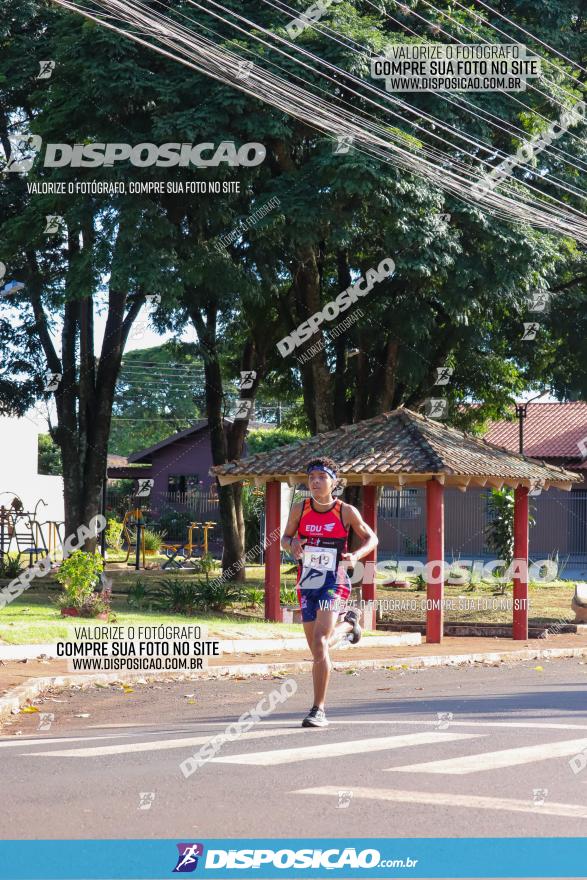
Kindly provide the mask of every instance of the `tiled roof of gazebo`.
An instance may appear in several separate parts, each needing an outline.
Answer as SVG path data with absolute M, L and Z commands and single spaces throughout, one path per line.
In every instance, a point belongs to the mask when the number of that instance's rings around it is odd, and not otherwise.
M 210 468 L 222 484 L 244 479 L 263 483 L 269 480 L 287 481 L 293 484 L 305 479 L 305 465 L 312 457 L 331 456 L 339 465 L 339 473 L 350 484 L 415 485 L 436 476 L 447 485 L 528 485 L 555 486 L 570 490 L 572 482 L 581 482 L 581 475 L 509 451 L 484 440 L 400 407 L 391 412 L 265 452 Z

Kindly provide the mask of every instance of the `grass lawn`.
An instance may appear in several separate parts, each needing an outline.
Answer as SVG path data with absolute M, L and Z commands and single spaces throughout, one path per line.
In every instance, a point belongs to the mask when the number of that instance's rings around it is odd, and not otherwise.
M 445 622 L 498 623 L 512 623 L 512 588 L 508 587 L 504 595 L 500 594 L 495 585 L 483 582 L 470 591 L 466 585 L 445 585 L 444 598 L 453 602 L 453 607 L 447 604 L 445 611 Z M 571 608 L 571 602 L 574 592 L 574 582 L 563 581 L 545 583 L 529 583 L 529 623 L 573 622 L 575 615 Z M 426 592 L 418 589 L 414 585 L 407 588 L 387 588 L 378 586 L 378 599 L 383 602 L 388 601 L 389 611 L 382 610 L 385 621 L 424 621 L 426 616 L 425 608 Z M 401 606 L 391 606 L 391 602 L 403 602 Z M 414 611 L 414 601 L 417 607 Z
M 224 638 L 260 638 L 292 634 L 301 635 L 301 625 L 269 623 L 262 620 L 262 603 L 251 609 L 245 602 L 222 614 L 199 613 L 193 616 L 130 609 L 125 595 L 115 595 L 119 591 L 125 591 L 142 576 L 148 588 L 164 578 L 198 579 L 203 576 L 189 571 L 175 570 L 159 572 L 135 572 L 129 568 L 114 576 L 113 608 L 118 625 L 153 625 L 159 623 L 192 623 L 207 627 L 209 633 Z M 53 602 L 58 593 L 54 584 L 49 597 L 46 593 L 26 593 L 0 611 L 0 640 L 10 644 L 30 644 L 49 643 L 73 637 L 74 626 L 105 623 L 85 618 L 63 618 Z M 445 585 L 445 600 L 453 600 L 454 606 L 445 608 L 445 622 L 498 623 L 512 623 L 512 594 L 510 586 L 502 596 L 494 584 L 481 581 L 472 590 L 466 585 Z M 570 606 L 575 584 L 571 582 L 558 581 L 549 583 L 531 583 L 529 587 L 530 606 L 529 615 L 530 623 L 555 622 L 572 622 L 575 618 Z M 425 621 L 426 592 L 413 583 L 404 588 L 384 586 L 382 572 L 377 585 L 378 599 L 381 603 L 383 620 L 396 623 Z M 264 586 L 264 566 L 248 565 L 245 589 L 256 589 L 261 603 Z M 281 585 L 289 590 L 295 586 L 296 569 L 292 564 L 281 565 Z M 216 577 L 221 573 L 219 568 L 210 577 Z
M 0 640 L 10 644 L 29 644 L 52 643 L 60 640 L 73 638 L 75 626 L 108 625 L 103 621 L 85 618 L 63 618 L 54 604 L 46 597 L 22 596 L 0 611 Z M 254 638 L 269 638 L 275 636 L 302 635 L 301 625 L 295 624 L 278 624 L 256 619 L 237 618 L 233 615 L 208 614 L 202 613 L 194 616 L 130 610 L 125 599 L 114 599 L 113 606 L 117 625 L 191 624 L 207 627 L 209 635 L 216 635 L 226 639 L 243 637 Z

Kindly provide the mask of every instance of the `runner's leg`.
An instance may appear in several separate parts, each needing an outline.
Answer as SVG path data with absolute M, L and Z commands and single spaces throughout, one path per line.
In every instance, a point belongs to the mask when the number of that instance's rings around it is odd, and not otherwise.
M 318 610 L 313 632 L 312 651 L 314 660 L 313 669 L 314 705 L 323 709 L 331 668 L 328 646 L 336 625 L 338 614 L 337 610 L 332 611 L 324 609 Z
M 352 624 L 343 620 L 337 623 L 329 640 L 329 646 L 332 647 L 338 643 L 344 636 L 351 632 L 353 628 Z

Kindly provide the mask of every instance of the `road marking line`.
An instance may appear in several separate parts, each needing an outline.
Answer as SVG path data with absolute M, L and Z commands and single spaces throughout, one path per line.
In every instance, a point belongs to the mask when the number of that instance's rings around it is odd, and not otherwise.
M 449 793 L 420 792 L 390 789 L 362 788 L 352 787 L 353 800 L 359 798 L 450 807 L 461 807 L 466 808 L 500 810 L 581 818 L 587 818 L 587 806 L 579 804 L 568 804 L 552 802 L 539 805 L 528 800 L 497 798 Z M 340 786 L 326 786 L 313 789 L 302 789 L 291 793 L 297 794 L 327 795 L 337 798 L 340 793 Z
M 26 757 L 33 756 L 56 757 L 96 757 L 129 753 L 134 752 L 144 752 L 188 747 L 208 743 L 213 737 L 208 735 L 193 736 L 185 738 L 168 740 L 161 740 L 154 742 L 127 743 L 115 745 L 93 747 L 41 752 L 27 752 L 23 753 Z M 255 731 L 244 733 L 239 739 L 245 740 L 295 734 L 302 732 L 296 727 L 295 729 Z
M 282 749 L 225 756 L 213 759 L 215 763 L 230 763 L 268 766 L 303 761 L 400 748 L 411 746 L 471 739 L 479 737 L 483 734 L 468 734 L 433 732 L 416 733 L 339 742 L 330 742 L 317 745 L 287 749 Z M 307 735 L 317 736 L 316 732 Z
M 80 742 L 110 740 L 114 738 L 128 738 L 134 736 L 131 733 L 115 734 L 106 733 L 102 736 L 85 736 L 63 737 L 44 737 L 40 736 L 26 739 L 19 737 L 0 742 L 0 749 L 5 748 L 10 748 L 42 745 L 56 743 Z M 136 735 L 152 735 L 147 732 L 142 732 Z
M 558 723 L 534 722 L 496 722 L 475 720 L 465 721 L 450 720 L 450 727 L 458 726 L 471 727 L 494 727 L 510 729 L 546 729 L 576 730 L 578 731 L 587 730 L 587 725 Z M 333 719 L 329 714 L 329 723 L 331 727 L 346 725 L 387 725 L 438 726 L 439 722 L 437 718 L 430 720 L 421 719 L 417 720 L 404 720 L 395 718 L 387 720 L 375 719 L 369 719 L 359 720 L 355 718 L 351 719 Z M 270 723 L 276 725 L 289 725 L 292 721 L 275 719 L 270 722 L 260 722 L 261 726 Z
M 462 775 L 487 770 L 493 770 L 577 754 L 587 748 L 587 738 L 582 738 L 502 750 L 465 756 L 443 760 L 386 768 L 385 772 L 400 772 L 445 774 Z

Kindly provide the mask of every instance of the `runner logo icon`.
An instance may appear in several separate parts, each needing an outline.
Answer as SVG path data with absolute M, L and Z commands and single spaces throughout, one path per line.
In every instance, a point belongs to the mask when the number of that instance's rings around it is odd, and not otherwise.
M 177 846 L 179 853 L 177 863 L 172 872 L 177 873 L 194 872 L 198 864 L 198 858 L 203 856 L 204 848 L 203 844 L 199 843 L 178 843 Z

